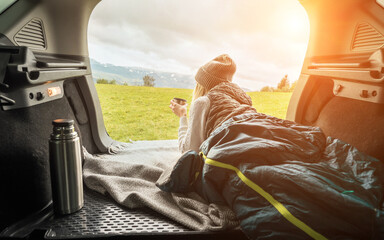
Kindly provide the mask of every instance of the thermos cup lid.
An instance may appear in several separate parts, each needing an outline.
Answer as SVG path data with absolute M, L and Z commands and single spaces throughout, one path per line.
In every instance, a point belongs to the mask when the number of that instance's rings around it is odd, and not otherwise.
M 172 99 L 177 103 L 181 105 L 185 105 L 187 102 L 187 100 L 186 99 L 178 98 L 177 99 L 176 97 Z
M 55 127 L 68 127 L 73 125 L 74 124 L 74 120 L 70 119 L 55 119 L 57 120 L 53 120 L 52 123 Z
M 175 99 L 177 101 L 187 102 L 187 100 L 186 99 L 178 98 L 174 97 L 176 98 L 172 98 Z

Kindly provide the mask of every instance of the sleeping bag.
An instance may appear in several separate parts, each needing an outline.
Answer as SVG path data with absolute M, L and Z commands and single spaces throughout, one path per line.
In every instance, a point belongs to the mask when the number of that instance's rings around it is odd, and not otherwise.
M 251 239 L 384 239 L 383 193 L 384 173 L 383 163 L 359 151 L 352 146 L 339 140 L 325 137 L 320 128 L 305 126 L 259 113 L 248 113 L 233 117 L 214 130 L 201 146 L 200 152 L 188 151 L 180 158 L 169 174 L 157 182 L 157 186 L 165 192 L 196 192 L 210 203 L 225 204 L 233 210 L 239 220 L 242 231 Z

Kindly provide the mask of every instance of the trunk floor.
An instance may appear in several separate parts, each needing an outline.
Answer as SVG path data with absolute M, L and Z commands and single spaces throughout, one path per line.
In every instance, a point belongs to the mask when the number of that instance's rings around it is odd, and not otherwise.
M 46 229 L 45 239 L 79 238 L 92 237 L 111 235 L 140 235 L 189 232 L 196 232 L 181 225 L 156 212 L 149 209 L 128 209 L 115 203 L 112 199 L 85 188 L 84 195 L 84 207 L 77 212 L 69 215 L 61 216 L 55 216 L 51 219 L 43 223 L 38 229 Z
M 84 192 L 84 205 L 82 209 L 75 213 L 63 216 L 58 216 L 54 215 L 35 228 L 39 232 L 37 239 L 45 238 L 46 239 L 83 239 L 87 238 L 96 239 L 163 239 L 170 240 L 177 239 L 196 239 L 200 240 L 217 239 L 229 239 L 244 240 L 248 239 L 240 229 L 236 230 L 216 232 L 201 232 L 189 229 L 170 219 L 154 211 L 147 208 L 139 209 L 131 209 L 118 205 L 112 198 L 93 191 L 85 187 Z M 35 239 L 32 234 L 31 239 Z

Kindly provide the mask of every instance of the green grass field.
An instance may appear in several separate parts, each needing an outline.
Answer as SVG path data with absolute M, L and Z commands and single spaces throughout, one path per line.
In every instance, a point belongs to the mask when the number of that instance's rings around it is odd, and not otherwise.
M 127 86 L 104 84 L 96 84 L 96 87 L 102 108 L 104 121 L 109 134 L 113 139 L 124 142 L 131 140 L 149 140 L 172 139 L 177 139 L 177 134 L 179 123 L 179 118 L 174 115 L 169 107 L 170 100 L 174 97 L 185 98 L 190 104 L 192 96 L 192 90 L 188 89 L 160 88 L 147 87 Z M 253 106 L 260 112 L 281 118 L 285 118 L 286 113 L 291 93 L 274 92 L 275 93 L 263 92 L 253 92 L 248 93 L 251 97 L 253 102 Z

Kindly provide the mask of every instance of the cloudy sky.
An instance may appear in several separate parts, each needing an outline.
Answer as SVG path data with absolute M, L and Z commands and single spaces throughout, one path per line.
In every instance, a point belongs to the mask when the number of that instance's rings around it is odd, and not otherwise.
M 243 87 L 253 90 L 257 90 L 266 85 L 275 86 L 286 73 L 291 82 L 297 80 L 305 54 L 309 33 L 309 25 L 306 13 L 297 0 L 195 0 L 191 1 L 183 0 L 103 0 L 97 6 L 90 19 L 88 39 L 90 57 L 100 62 L 123 66 L 132 66 L 194 75 L 199 67 L 220 54 L 227 53 L 233 58 L 237 65 L 237 71 L 234 77 L 234 81 Z

